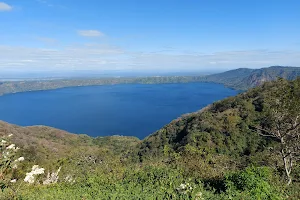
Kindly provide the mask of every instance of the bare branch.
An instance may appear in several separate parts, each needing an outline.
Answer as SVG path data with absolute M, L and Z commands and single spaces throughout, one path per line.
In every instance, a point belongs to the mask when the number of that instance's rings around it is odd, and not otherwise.
M 279 137 L 275 134 L 271 132 L 268 131 L 268 130 L 258 127 L 252 127 L 254 128 L 261 131 L 265 132 L 268 134 L 263 134 L 258 132 L 259 135 L 267 137 L 271 137 L 279 139 Z

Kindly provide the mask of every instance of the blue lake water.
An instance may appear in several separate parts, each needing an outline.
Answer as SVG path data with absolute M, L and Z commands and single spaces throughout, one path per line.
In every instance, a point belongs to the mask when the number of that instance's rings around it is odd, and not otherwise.
M 65 130 L 74 133 L 83 133 L 92 136 L 122 135 L 135 136 L 142 139 L 170 122 L 183 114 L 196 111 L 213 102 L 237 94 L 237 91 L 225 87 L 219 84 L 207 83 L 188 83 L 186 84 L 157 84 L 149 85 L 135 84 L 113 85 L 98 86 L 76 87 L 53 90 L 11 94 L 0 97 L 0 120 L 15 124 L 24 126 L 33 125 L 46 125 Z

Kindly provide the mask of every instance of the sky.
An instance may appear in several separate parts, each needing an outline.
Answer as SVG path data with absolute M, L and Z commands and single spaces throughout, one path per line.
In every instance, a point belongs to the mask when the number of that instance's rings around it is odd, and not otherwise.
M 25 73 L 34 72 L 88 70 L 95 71 L 117 70 L 126 71 L 200 71 L 225 70 L 244 67 L 251 68 L 258 68 L 276 65 L 291 66 L 300 66 L 300 0 L 294 0 L 4 0 L 0 0 L 0 73 L 11 72 Z

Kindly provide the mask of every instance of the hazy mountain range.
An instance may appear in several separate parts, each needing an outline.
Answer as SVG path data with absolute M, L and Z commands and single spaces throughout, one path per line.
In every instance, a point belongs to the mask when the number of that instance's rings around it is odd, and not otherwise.
M 203 76 L 163 76 L 141 77 L 114 77 L 92 78 L 88 77 L 64 79 L 46 80 L 17 81 L 4 81 L 0 82 L 0 95 L 12 93 L 32 91 L 55 89 L 68 87 L 97 85 L 118 84 L 126 84 L 130 83 L 143 84 L 152 84 L 175 83 L 200 82 L 210 82 L 223 84 L 228 87 L 238 90 L 245 90 L 258 85 L 266 81 L 270 81 L 280 77 L 290 80 L 294 79 L 300 75 L 300 67 L 290 67 L 274 66 L 267 68 L 255 69 L 241 68 L 221 73 Z

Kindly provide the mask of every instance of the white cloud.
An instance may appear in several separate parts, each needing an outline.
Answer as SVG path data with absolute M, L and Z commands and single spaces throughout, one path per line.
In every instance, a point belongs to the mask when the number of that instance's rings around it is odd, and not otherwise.
M 105 35 L 101 32 L 97 30 L 78 30 L 77 32 L 80 36 L 89 37 L 101 37 Z
M 155 53 L 139 53 L 133 54 L 133 58 L 131 59 L 131 63 L 134 63 L 141 68 L 155 69 L 160 70 L 160 69 L 171 70 L 211 70 L 209 69 L 218 70 L 224 70 L 243 67 L 253 68 L 257 68 L 266 67 L 274 65 L 293 66 L 300 66 L 300 51 L 279 51 L 257 50 L 249 50 L 247 51 L 230 51 L 218 52 L 211 54 L 204 54 L 196 53 L 186 54 L 182 53 L 177 54 Z
M 36 0 L 36 1 L 49 7 L 53 7 L 53 5 L 48 3 L 47 1 L 43 0 Z
M 224 70 L 243 67 L 254 68 L 266 67 L 274 65 L 296 66 L 300 66 L 300 51 L 276 51 L 260 50 L 230 51 L 218 52 L 211 54 L 202 54 L 194 52 L 189 54 L 182 52 L 163 52 L 157 51 L 156 53 L 130 52 L 125 51 L 116 46 L 95 44 L 86 44 L 67 46 L 60 48 L 35 48 L 11 46 L 0 46 L 0 71 L 46 71 L 51 70 L 55 71 L 78 70 L 155 70 L 160 71 L 181 70 Z
M 108 69 L 114 65 L 115 59 L 122 57 L 123 51 L 116 47 L 112 46 L 93 44 L 95 45 L 88 45 L 66 46 L 66 47 L 59 49 L 19 47 L 15 46 L 0 46 L 0 71 L 3 70 L 5 71 L 10 70 L 29 71 L 52 70 L 56 70 L 91 69 Z
M 9 5 L 3 2 L 0 2 L 0 12 L 3 11 L 8 11 L 12 10 L 12 6 Z
M 50 1 L 46 0 L 48 1 L 44 0 L 37 0 L 35 1 L 45 6 L 47 6 L 53 8 L 65 9 L 68 8 L 64 6 L 59 4 L 53 4 L 48 2 Z

